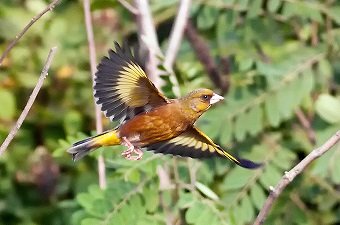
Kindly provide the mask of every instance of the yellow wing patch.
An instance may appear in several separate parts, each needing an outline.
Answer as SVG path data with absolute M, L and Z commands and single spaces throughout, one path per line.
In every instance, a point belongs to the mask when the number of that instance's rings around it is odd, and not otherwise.
M 116 42 L 116 51 L 110 50 L 109 53 L 109 57 L 104 57 L 101 61 L 97 68 L 97 72 L 95 76 L 94 95 L 96 99 L 96 103 L 100 106 L 105 115 L 112 120 L 118 120 L 122 121 L 127 120 L 139 113 L 149 110 L 153 107 L 168 103 L 169 100 L 162 94 L 158 90 L 148 78 L 143 70 L 127 46 L 123 46 L 122 49 Z
M 251 169 L 259 167 L 261 165 L 248 160 L 238 158 L 233 156 L 216 144 L 207 136 L 205 134 L 195 127 L 192 127 L 177 137 L 174 138 L 167 141 L 163 141 L 158 143 L 147 146 L 147 150 L 152 150 L 158 153 L 178 155 L 179 156 L 195 158 L 206 158 L 218 155 L 229 159 L 239 165 L 246 168 L 251 168 Z
M 170 154 L 195 158 L 203 158 L 210 157 L 214 155 L 221 155 L 229 158 L 234 161 L 237 161 L 237 159 L 224 153 L 224 151 L 202 132 L 197 129 L 197 128 L 193 127 L 188 130 L 177 137 L 174 138 L 167 141 L 165 141 L 148 146 L 148 149 L 153 150 L 160 153 Z

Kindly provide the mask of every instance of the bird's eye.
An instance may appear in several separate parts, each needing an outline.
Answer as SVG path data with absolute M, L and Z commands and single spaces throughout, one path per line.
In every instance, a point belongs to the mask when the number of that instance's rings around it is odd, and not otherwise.
M 204 101 L 209 100 L 209 97 L 211 96 L 207 95 L 202 95 L 202 97 L 201 97 Z

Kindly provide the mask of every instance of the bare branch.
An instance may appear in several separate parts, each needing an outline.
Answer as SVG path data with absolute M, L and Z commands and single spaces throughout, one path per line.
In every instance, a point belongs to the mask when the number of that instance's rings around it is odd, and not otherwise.
M 54 47 L 50 49 L 50 50 L 43 68 L 42 70 L 38 81 L 30 96 L 28 101 L 17 121 L 15 125 L 12 128 L 10 132 L 2 144 L 0 148 L 0 156 L 4 153 L 10 143 L 20 128 L 27 115 L 35 100 L 38 93 L 42 86 L 44 81 L 48 74 L 48 71 L 52 62 L 52 61 L 58 47 Z
M 128 2 L 125 0 L 119 0 L 117 1 L 121 3 L 120 4 L 124 7 L 130 12 L 135 15 L 139 14 L 138 13 L 138 10 L 134 7 Z
M 300 123 L 304 129 L 307 135 L 310 142 L 314 145 L 316 141 L 316 135 L 312 127 L 310 122 L 306 116 L 300 108 L 297 108 L 295 111 L 295 115 L 296 115 Z
M 165 57 L 164 66 L 167 68 L 172 68 L 179 48 L 182 40 L 183 35 L 187 22 L 189 15 L 191 0 L 181 0 L 177 16 L 176 17 L 175 22 L 170 35 L 168 47 Z
M 53 0 L 46 8 L 37 15 L 33 17 L 30 21 L 23 29 L 18 35 L 16 35 L 15 39 L 8 45 L 6 49 L 3 53 L 0 58 L 0 66 L 1 66 L 3 61 L 10 51 L 18 42 L 21 38 L 33 24 L 39 20 L 43 15 L 49 11 L 52 11 L 55 6 L 61 1 L 59 0 Z
M 96 53 L 94 39 L 92 22 L 90 8 L 90 4 L 89 0 L 84 0 L 83 3 L 84 12 L 87 35 L 89 51 L 90 59 L 90 65 L 92 77 L 93 83 L 94 81 L 96 70 Z M 101 154 L 98 158 L 98 168 L 99 184 L 100 188 L 105 189 L 106 187 L 106 182 L 105 163 L 104 159 L 102 155 Z M 99 134 L 103 132 L 103 128 L 100 108 L 94 103 L 95 108 L 96 128 L 96 132 Z
M 228 84 L 225 82 L 223 82 L 220 72 L 218 70 L 213 58 L 210 54 L 210 50 L 208 45 L 200 36 L 197 31 L 193 24 L 189 21 L 188 21 L 185 32 L 187 39 L 189 40 L 192 47 L 195 52 L 197 57 L 204 67 L 205 70 L 209 76 L 214 85 L 222 90 L 223 94 L 228 88 Z
M 161 51 L 159 46 L 156 32 L 155 28 L 153 24 L 152 17 L 147 0 L 134 0 L 134 4 L 139 13 L 135 15 L 138 29 L 139 37 L 139 44 L 141 48 L 145 53 L 146 59 L 145 64 L 145 68 L 148 76 L 153 82 L 157 88 L 160 88 L 163 82 L 160 78 L 158 74 L 158 69 L 157 67 L 159 63 L 157 56 L 162 56 Z
M 340 130 L 339 130 L 319 148 L 315 149 L 308 155 L 304 159 L 288 172 L 285 173 L 285 174 L 278 183 L 275 188 L 271 187 L 270 189 L 270 193 L 255 221 L 253 225 L 259 225 L 263 224 L 274 202 L 279 196 L 288 184 L 292 182 L 296 176 L 303 172 L 306 167 L 316 159 L 328 151 L 332 147 L 339 142 L 340 138 Z
M 164 66 L 169 73 L 171 74 L 170 79 L 173 85 L 173 90 L 174 94 L 178 97 L 180 96 L 180 91 L 178 82 L 172 68 L 182 40 L 183 35 L 188 19 L 190 10 L 191 0 L 181 0 L 180 3 L 179 9 L 170 35 L 168 48 L 166 52 L 164 63 Z

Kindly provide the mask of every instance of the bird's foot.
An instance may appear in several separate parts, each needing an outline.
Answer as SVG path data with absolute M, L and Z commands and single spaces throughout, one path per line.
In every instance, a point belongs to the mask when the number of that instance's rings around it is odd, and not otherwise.
M 130 142 L 128 141 L 126 137 L 123 137 L 123 141 L 125 142 L 121 143 L 129 148 L 128 149 L 122 152 L 122 155 L 125 159 L 130 160 L 140 160 L 142 158 L 143 152 L 140 148 L 136 147 Z

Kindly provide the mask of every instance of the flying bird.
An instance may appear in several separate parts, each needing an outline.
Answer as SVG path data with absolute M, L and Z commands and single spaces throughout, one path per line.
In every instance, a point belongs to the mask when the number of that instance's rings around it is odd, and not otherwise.
M 195 121 L 214 104 L 224 99 L 223 97 L 208 89 L 197 89 L 178 99 L 169 99 L 160 92 L 149 79 L 139 63 L 139 59 L 133 54 L 128 46 L 121 47 L 118 43 L 115 43 L 115 50 L 109 50 L 109 56 L 103 58 L 97 67 L 94 82 L 94 96 L 103 113 L 113 121 L 119 121 L 118 127 L 95 136 L 77 142 L 67 151 L 73 155 L 73 161 L 78 160 L 99 147 L 121 145 L 128 147 L 122 154 L 126 159 L 133 160 L 138 160 L 142 158 L 143 153 L 142 148 L 159 153 L 176 155 L 184 157 L 199 158 L 206 158 L 214 156 L 220 156 L 231 160 L 241 167 L 253 169 L 262 165 L 245 159 L 242 159 L 232 155 L 215 143 L 194 125 Z

